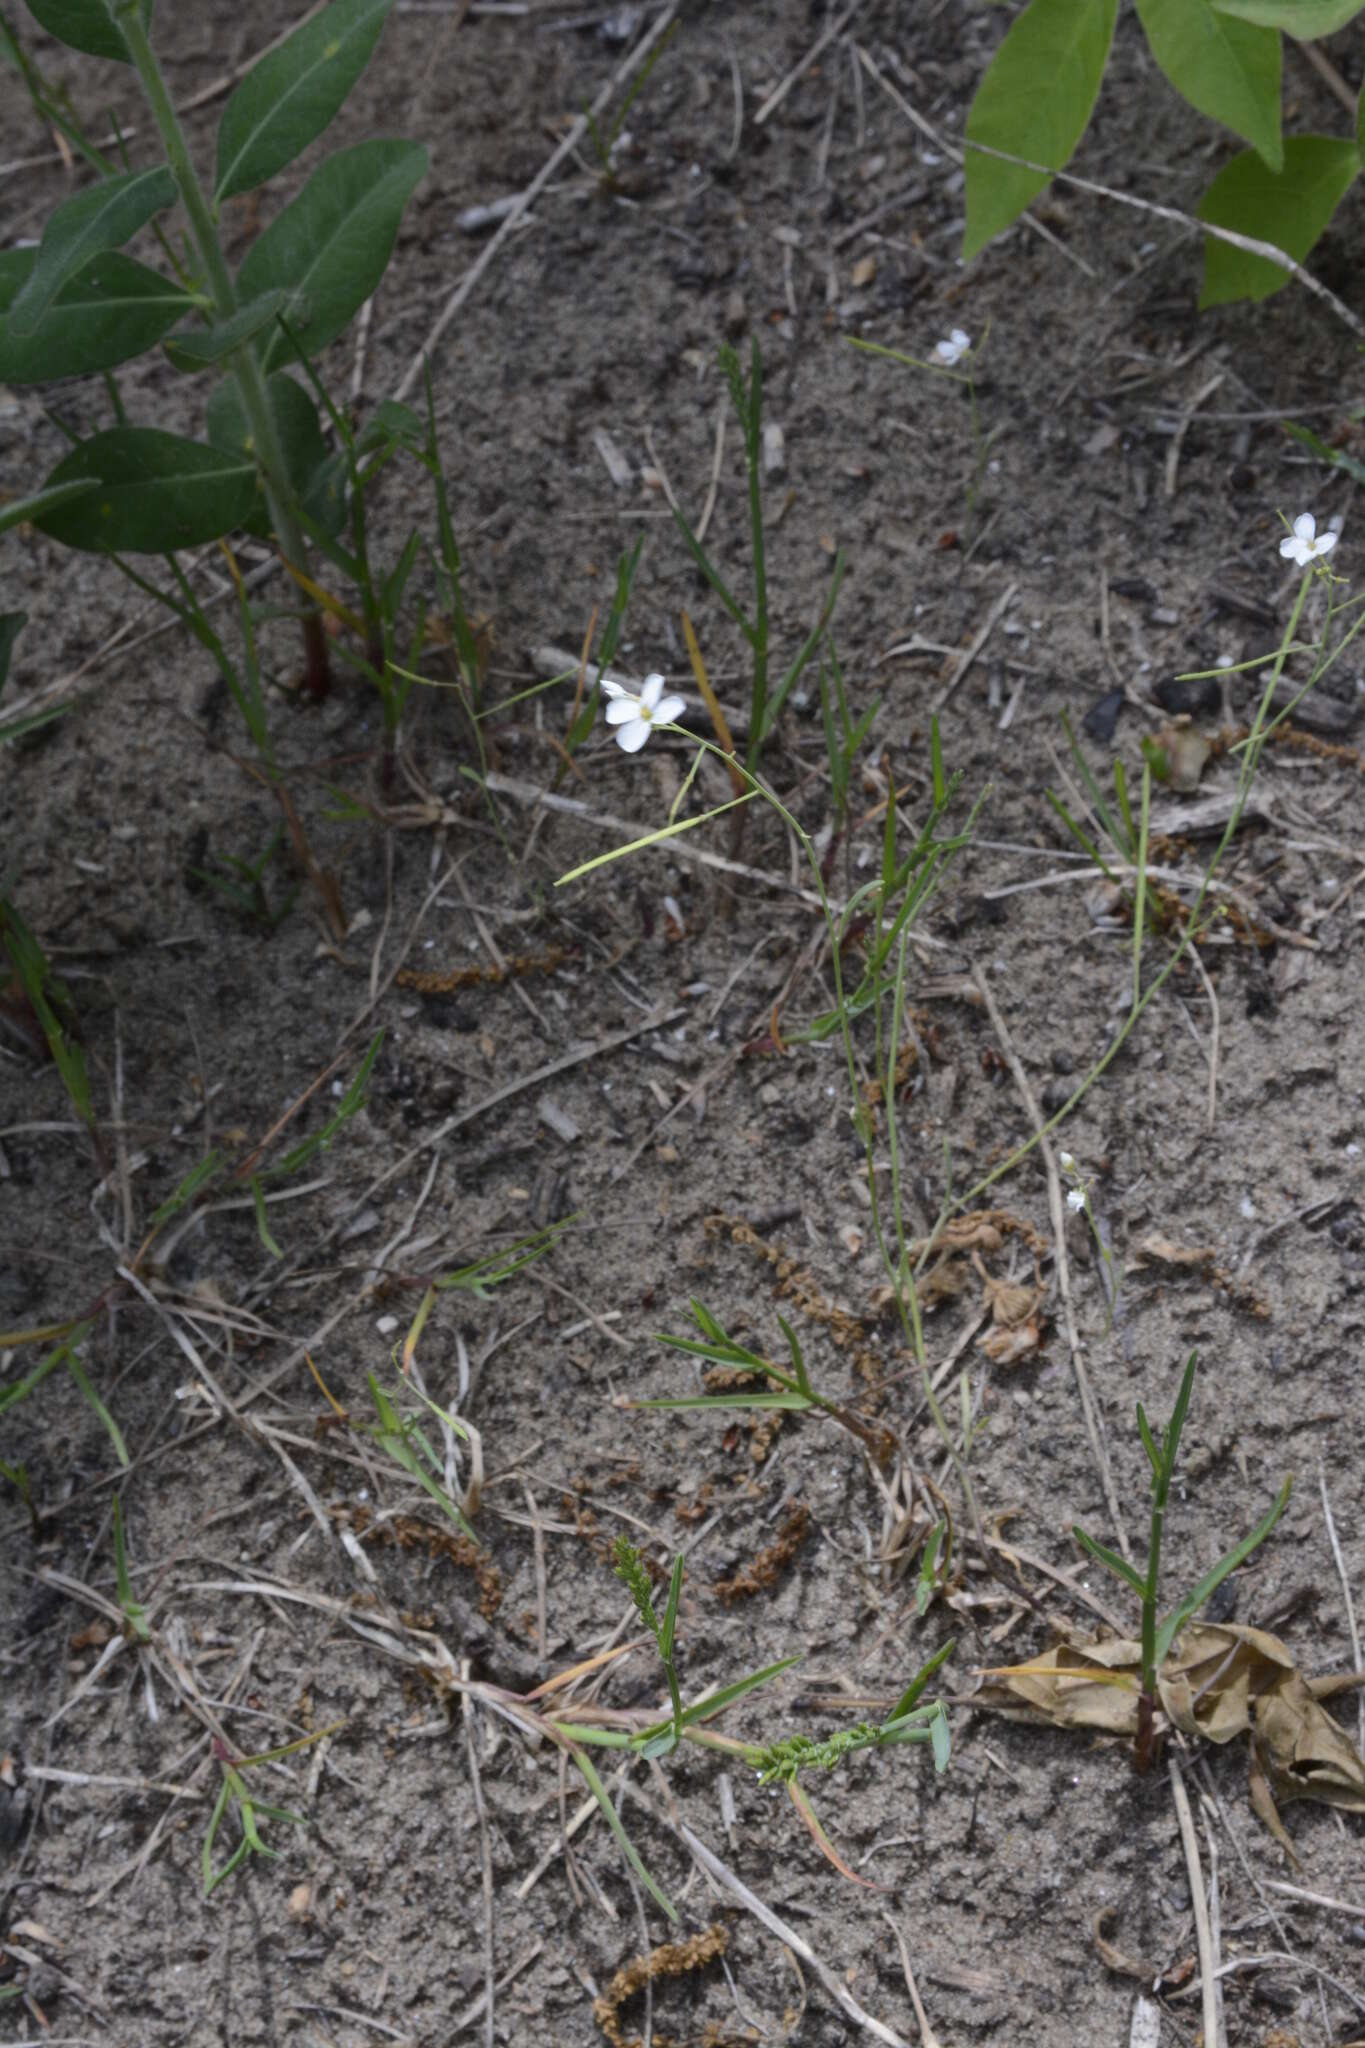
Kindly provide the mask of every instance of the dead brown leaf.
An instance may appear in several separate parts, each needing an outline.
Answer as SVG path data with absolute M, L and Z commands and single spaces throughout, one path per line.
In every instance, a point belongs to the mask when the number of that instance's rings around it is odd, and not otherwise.
M 1167 1724 L 1222 1745 L 1243 1736 L 1250 1737 L 1253 1806 L 1278 1840 L 1289 1847 L 1274 1804 L 1305 1798 L 1365 1814 L 1365 1764 L 1320 1699 L 1362 1681 L 1358 1674 L 1305 1680 L 1282 1641 L 1267 1632 L 1239 1625 L 1205 1623 L 1187 1628 L 1157 1677 L 1160 1708 Z M 1137 1732 L 1142 1657 L 1138 1643 L 1118 1638 L 1066 1641 L 1030 1664 L 984 1671 L 975 1703 L 1018 1719 L 1133 1738 Z

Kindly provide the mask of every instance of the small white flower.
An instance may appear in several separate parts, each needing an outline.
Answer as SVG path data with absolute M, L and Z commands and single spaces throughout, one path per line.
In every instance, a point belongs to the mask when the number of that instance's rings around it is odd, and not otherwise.
M 1284 558 L 1293 560 L 1299 567 L 1307 566 L 1314 558 L 1326 555 L 1337 544 L 1338 534 L 1330 530 L 1320 536 L 1316 536 L 1316 522 L 1313 514 L 1305 512 L 1294 520 L 1293 534 L 1280 542 L 1280 553 Z
M 606 722 L 616 728 L 616 741 L 626 752 L 636 752 L 644 745 L 653 726 L 674 722 L 686 709 L 685 699 L 677 695 L 663 696 L 665 678 L 656 672 L 645 677 L 639 696 L 635 696 L 613 681 L 603 680 L 602 689 L 608 700 L 605 714 Z
M 1067 1198 L 1067 1206 L 1074 1213 L 1080 1213 L 1085 1207 L 1086 1199 L 1084 1191 L 1078 1188 L 1073 1188 L 1068 1191 Z
M 934 354 L 939 363 L 947 367 L 953 367 L 970 351 L 971 343 L 969 335 L 959 328 L 954 328 L 949 338 L 938 342 L 935 346 Z
M 1063 1150 L 1058 1155 L 1059 1163 L 1063 1171 L 1068 1174 L 1074 1173 L 1077 1167 L 1077 1163 L 1073 1155 L 1068 1151 Z

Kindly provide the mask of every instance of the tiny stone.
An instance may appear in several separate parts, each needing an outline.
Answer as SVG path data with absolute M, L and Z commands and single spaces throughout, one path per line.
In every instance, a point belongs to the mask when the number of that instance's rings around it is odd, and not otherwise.
M 724 322 L 727 334 L 733 338 L 743 334 L 748 324 L 747 308 L 742 290 L 735 286 L 728 296 L 725 309 Z
M 1075 1070 L 1075 1061 L 1073 1055 L 1068 1051 L 1062 1048 L 1055 1048 L 1050 1055 L 1050 1062 L 1054 1073 L 1058 1075 L 1071 1075 Z
M 1049 1116 L 1064 1108 L 1073 1091 L 1065 1079 L 1057 1077 L 1047 1083 L 1042 1093 L 1042 1106 Z

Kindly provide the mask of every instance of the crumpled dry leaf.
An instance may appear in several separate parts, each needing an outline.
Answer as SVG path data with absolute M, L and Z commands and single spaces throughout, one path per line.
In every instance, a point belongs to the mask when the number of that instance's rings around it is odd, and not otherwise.
M 1033 1355 L 1039 1348 L 1041 1341 L 1041 1331 L 1036 1319 L 1016 1326 L 999 1325 L 977 1340 L 979 1348 L 997 1365 L 1012 1366 Z
M 1359 1674 L 1304 1680 L 1285 1645 L 1270 1633 L 1239 1625 L 1204 1623 L 1187 1628 L 1158 1675 L 1158 1695 L 1167 1723 L 1220 1744 L 1251 1736 L 1254 1806 L 1266 1824 L 1287 1847 L 1273 1802 L 1306 1798 L 1365 1814 L 1365 1763 L 1320 1700 L 1364 1681 Z M 975 1703 L 1014 1718 L 1067 1728 L 1084 1728 L 1131 1738 L 1136 1737 L 1141 1668 L 1140 1645 L 1127 1639 L 1078 1639 L 1061 1644 L 1030 1664 L 984 1672 Z
M 1045 1285 L 1021 1285 L 1017 1282 L 995 1279 L 987 1271 L 978 1254 L 972 1251 L 972 1264 L 982 1283 L 986 1305 L 992 1317 L 992 1328 L 978 1340 L 978 1346 L 996 1364 L 1010 1366 L 1035 1353 L 1041 1342 L 1040 1312 L 1046 1293 Z
M 1142 1239 L 1136 1247 L 1136 1257 L 1129 1270 L 1141 1270 L 1146 1264 L 1166 1264 L 1184 1267 L 1202 1268 L 1208 1266 L 1216 1257 L 1216 1246 L 1183 1246 L 1162 1234 L 1154 1232 Z

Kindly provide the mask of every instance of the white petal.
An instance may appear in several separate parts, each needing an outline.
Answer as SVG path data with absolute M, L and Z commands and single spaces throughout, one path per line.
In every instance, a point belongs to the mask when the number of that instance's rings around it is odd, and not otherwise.
M 618 745 L 624 750 L 630 753 L 637 752 L 645 744 L 651 729 L 649 722 L 643 719 L 636 719 L 632 723 L 621 725 L 615 735 Z
M 951 341 L 959 353 L 966 352 L 970 347 L 970 337 L 965 331 L 959 328 L 954 328 L 951 332 Z
M 1313 552 L 1317 555 L 1323 555 L 1329 552 L 1337 543 L 1339 536 L 1335 531 L 1329 530 L 1317 538 L 1314 544 Z
M 608 703 L 604 715 L 607 723 L 616 726 L 635 720 L 640 716 L 638 701 L 623 694 L 621 698 Z
M 640 693 L 640 701 L 652 712 L 663 692 L 665 679 L 660 673 L 650 673 L 644 680 Z
M 1306 512 L 1297 517 L 1294 522 L 1294 533 L 1301 541 L 1312 543 L 1316 530 L 1316 522 L 1313 514 Z
M 668 695 L 652 707 L 652 719 L 657 724 L 671 723 L 680 717 L 686 709 L 686 702 L 680 695 Z
M 1279 551 L 1285 559 L 1297 559 L 1298 552 L 1302 545 L 1294 536 L 1288 536 L 1279 543 Z
M 622 685 L 613 680 L 604 678 L 600 685 L 602 693 L 609 699 L 620 699 L 628 695 Z

